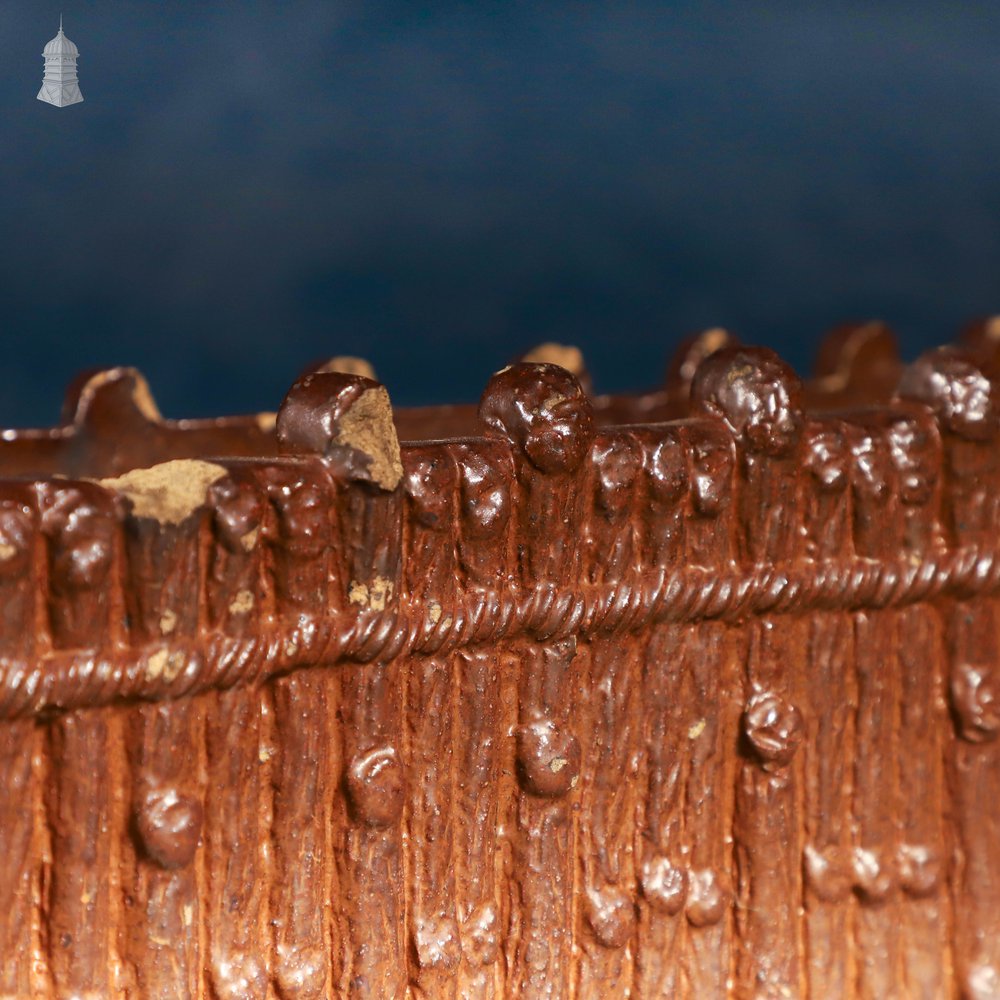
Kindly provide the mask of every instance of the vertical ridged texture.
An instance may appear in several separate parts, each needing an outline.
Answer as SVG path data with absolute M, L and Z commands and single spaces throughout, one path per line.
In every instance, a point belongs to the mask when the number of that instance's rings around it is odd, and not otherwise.
M 327 855 L 326 834 L 338 767 L 336 741 L 331 740 L 332 708 L 328 696 L 332 682 L 331 671 L 315 669 L 277 680 L 273 686 L 274 748 L 270 763 L 274 794 L 272 827 L 273 875 L 270 887 L 270 910 L 274 939 L 273 976 L 281 1000 L 314 1000 L 325 995 L 329 977 L 329 947 L 326 911 L 329 888 L 326 877 L 330 860 Z
M 686 931 L 684 912 L 688 880 L 683 823 L 688 761 L 687 746 L 689 726 L 685 697 L 686 678 L 681 650 L 686 627 L 672 624 L 654 624 L 647 639 L 636 644 L 642 656 L 638 671 L 625 682 L 636 685 L 639 693 L 636 706 L 639 747 L 636 796 L 634 865 L 636 870 L 638 923 L 633 982 L 634 996 L 680 996 L 680 952 Z M 638 428 L 632 432 L 642 447 L 644 473 L 636 502 L 644 515 L 638 542 L 640 557 L 658 566 L 677 565 L 683 557 L 689 481 L 688 466 L 680 433 Z
M 461 1000 L 487 1000 L 506 996 L 506 965 L 501 959 L 501 945 L 506 929 L 501 893 L 510 856 L 510 837 L 501 838 L 501 830 L 510 831 L 516 782 L 513 742 L 506 735 L 516 727 L 517 711 L 516 680 L 519 670 L 507 648 L 472 646 L 455 654 L 455 817 L 456 899 L 463 957 L 458 976 L 458 995 Z M 458 574 L 469 590 L 483 592 L 513 576 L 510 542 L 513 471 L 510 449 L 501 441 L 483 441 L 481 446 L 460 445 L 456 450 L 459 501 L 457 543 Z
M 334 985 L 344 997 L 386 1000 L 404 995 L 407 977 L 404 936 L 402 830 L 407 778 L 402 751 L 402 661 L 363 664 L 341 673 L 341 692 L 337 720 L 343 738 L 347 803 L 335 830 L 334 852 L 338 874 L 338 896 L 334 901 Z
M 573 697 L 579 686 L 576 639 L 555 643 L 526 642 L 521 650 L 516 762 L 520 786 L 513 829 L 510 915 L 510 930 L 507 944 L 508 996 L 528 999 L 569 996 L 575 863 L 573 817 L 582 754 L 574 726 Z
M 208 769 L 205 808 L 205 855 L 207 887 L 203 913 L 208 932 L 206 965 L 210 996 L 215 1000 L 263 1000 L 267 991 L 266 948 L 259 922 L 265 887 L 261 874 L 261 855 L 265 830 L 260 827 L 261 771 L 268 752 L 260 738 L 261 720 L 260 691 L 238 688 L 218 693 L 206 706 L 206 736 Z
M 175 519 L 141 515 L 136 482 L 117 496 L 89 481 L 3 487 L 0 503 L 0 665 L 43 663 L 39 684 L 86 682 L 106 706 L 12 719 L 0 725 L 0 894 L 0 997 L 359 998 L 637 997 L 984 998 L 1000 996 L 1000 714 L 997 710 L 1000 611 L 989 574 L 1000 525 L 995 415 L 976 410 L 990 385 L 950 355 L 934 355 L 890 407 L 827 418 L 801 418 L 793 379 L 773 358 L 730 348 L 693 378 L 690 420 L 594 432 L 587 403 L 561 369 L 513 367 L 495 377 L 480 409 L 489 438 L 405 447 L 399 489 L 373 481 L 364 448 L 337 472 L 337 426 L 328 426 L 322 459 L 213 464 L 205 496 Z M 209 691 L 196 688 L 202 637 L 209 656 L 240 643 Z M 694 589 L 674 577 L 665 595 L 655 590 L 679 566 L 705 572 Z M 938 596 L 940 564 L 967 582 Z M 825 590 L 800 607 L 813 565 Z M 20 712 L 58 703 L 30 690 Z M 258 654 L 268 676 L 236 677 Z M 954 547 L 979 546 L 974 561 Z
M 639 701 L 643 778 L 636 795 L 636 836 L 635 863 L 640 893 L 638 899 L 638 940 L 636 950 L 633 994 L 639 996 L 680 996 L 680 953 L 685 933 L 684 909 L 688 880 L 683 824 L 688 762 L 687 745 L 690 723 L 685 708 L 683 695 L 685 684 L 681 654 L 683 627 L 661 625 L 654 629 L 644 652 Z
M 573 987 L 573 944 L 576 877 L 576 787 L 580 774 L 581 750 L 573 715 L 573 696 L 580 690 L 582 660 L 576 664 L 576 636 L 551 642 L 544 634 L 521 642 L 515 765 L 520 789 L 513 818 L 510 893 L 510 928 L 507 943 L 508 996 L 534 998 L 570 996 Z M 594 444 L 591 404 L 575 378 L 566 369 L 550 364 L 515 364 L 493 375 L 481 399 L 478 413 L 488 435 L 511 443 L 516 488 L 512 500 L 511 530 L 517 545 L 516 579 L 528 590 L 558 579 L 575 586 L 581 577 L 580 530 L 588 515 L 589 456 Z
M 682 700 L 685 718 L 681 724 L 686 741 L 687 769 L 682 822 L 687 881 L 685 907 L 687 928 L 679 962 L 684 988 L 690 997 L 726 997 L 732 970 L 734 937 L 733 902 L 735 887 L 732 852 L 732 792 L 736 763 L 733 754 L 742 699 L 741 666 L 735 635 L 721 622 L 707 622 L 681 629 L 678 672 L 685 678 Z M 735 506 L 732 501 L 735 452 L 732 436 L 719 421 L 692 423 L 684 429 L 691 488 L 691 511 L 685 525 L 684 560 L 699 566 L 728 565 L 735 557 Z
M 112 965 L 110 916 L 112 783 L 109 756 L 118 749 L 109 745 L 110 710 L 83 710 L 61 717 L 50 726 L 48 752 L 53 775 L 46 792 L 46 810 L 51 842 L 52 863 L 47 904 L 47 957 L 56 997 L 110 996 Z M 116 554 L 111 501 L 107 494 L 91 483 L 47 484 L 40 491 L 42 529 L 46 537 L 47 558 L 49 633 L 56 648 L 98 647 L 111 633 L 115 593 L 110 585 Z
M 1000 882 L 1000 756 L 1000 714 L 996 708 L 1000 686 L 1000 619 L 996 598 L 982 596 L 975 599 L 943 601 L 944 631 L 947 655 L 947 687 L 953 732 L 948 759 L 948 781 L 954 825 L 954 853 L 951 874 L 954 921 L 953 941 L 956 982 L 964 1000 L 983 1000 L 1000 994 L 1000 909 L 997 905 Z M 997 402 L 984 412 L 976 407 L 982 397 L 972 396 L 968 404 L 941 422 L 945 474 L 948 482 L 946 537 L 954 545 L 996 540 L 1000 522 L 1000 494 L 995 485 L 999 464 L 997 449 Z M 989 384 L 965 370 L 964 381 L 980 392 Z
M 954 923 L 946 887 L 950 847 L 946 828 L 949 805 L 945 790 L 946 749 L 951 735 L 945 688 L 946 661 L 940 613 L 930 604 L 892 611 L 897 623 L 900 706 L 899 726 L 894 740 L 899 778 L 900 838 L 896 861 L 901 893 L 902 991 L 918 1000 L 928 1000 L 948 994 L 952 981 L 952 963 L 949 948 Z M 891 463 L 895 478 L 895 508 L 883 540 L 883 554 L 902 550 L 912 561 L 929 561 L 944 544 L 942 440 L 929 413 L 898 410 L 886 417 Z
M 124 726 L 124 746 L 128 756 L 130 786 L 126 792 L 127 818 L 122 861 L 124 924 L 118 931 L 119 946 L 127 968 L 134 970 L 137 995 L 155 1000 L 199 997 L 203 956 L 200 949 L 201 906 L 194 858 L 202 835 L 204 779 L 200 766 L 200 745 L 204 738 L 203 699 L 133 708 Z M 202 518 L 200 510 L 174 524 L 132 514 L 126 520 L 124 538 L 125 608 L 131 636 L 157 645 L 196 635 L 200 611 Z M 186 658 L 164 646 L 150 660 L 149 675 L 174 679 L 187 668 Z
M 854 838 L 852 852 L 853 885 L 858 899 L 855 922 L 856 990 L 864 997 L 895 996 L 903 975 L 899 928 L 901 918 L 898 872 L 900 790 L 895 745 L 899 730 L 900 683 L 898 619 L 894 611 L 879 613 L 865 611 L 854 615 L 854 654 L 858 696 L 855 723 L 856 734 L 853 789 Z M 855 554 L 875 560 L 886 554 L 884 519 L 895 511 L 894 483 L 890 474 L 888 442 L 878 422 L 860 420 L 850 428 L 853 456 L 853 521 Z
M 810 998 L 849 996 L 853 981 L 853 926 L 856 901 L 852 889 L 852 799 L 855 728 L 853 665 L 854 629 L 850 616 L 841 613 L 819 613 L 808 622 L 806 727 L 803 751 L 805 766 L 803 811 L 805 832 L 803 871 L 805 879 L 805 944 Z
M 802 997 L 799 943 L 802 845 L 798 796 L 800 780 L 797 753 L 802 726 L 797 687 L 798 665 L 788 662 L 794 651 L 776 621 L 765 619 L 749 629 L 745 668 L 747 696 L 742 715 L 742 741 L 746 758 L 736 780 L 735 840 L 739 886 L 736 913 L 739 945 L 737 980 L 754 984 L 754 997 Z
M 900 771 L 901 841 L 897 861 L 902 889 L 903 985 L 908 996 L 925 1000 L 947 995 L 951 980 L 951 959 L 949 949 L 954 923 L 946 887 L 949 849 L 947 825 L 948 803 L 945 794 L 945 751 L 950 735 L 942 673 L 943 645 L 939 617 L 934 607 L 905 608 L 899 615 L 899 658 L 901 673 L 901 738 L 895 742 Z
M 455 865 L 456 908 L 462 942 L 462 962 L 458 974 L 457 996 L 462 1000 L 486 1000 L 504 995 L 502 981 L 498 984 L 500 944 L 504 932 L 501 921 L 497 867 L 502 858 L 499 837 L 501 792 L 510 787 L 509 777 L 505 783 L 501 768 L 505 740 L 501 699 L 501 656 L 496 649 L 471 649 L 455 655 L 456 706 L 466 706 L 468 725 L 455 719 L 454 804 L 453 838 Z M 514 666 L 507 660 L 504 665 L 509 673 Z
M 589 691 L 589 732 L 579 733 L 584 748 L 580 786 L 577 855 L 583 873 L 577 893 L 583 920 L 577 930 L 581 952 L 578 993 L 581 998 L 628 997 L 632 982 L 636 937 L 635 873 L 633 826 L 635 821 L 636 775 L 641 719 L 637 716 L 639 685 L 635 683 L 640 665 L 635 643 L 603 636 L 590 644 L 583 665 L 589 668 L 580 687 Z
M 35 833 L 36 801 L 41 791 L 33 766 L 38 732 L 35 720 L 29 718 L 0 725 L 0 860 L 11 876 L 0 881 L 0 997 L 28 996 L 30 989 L 34 944 L 36 882 L 40 874 L 39 849 Z M 25 487 L 6 487 L 0 496 L 0 655 L 33 657 L 36 647 L 37 595 L 29 575 L 37 559 L 38 529 L 34 493 Z
M 319 666 L 273 682 L 270 693 L 271 738 L 262 749 L 268 763 L 271 783 L 271 880 L 268 888 L 272 938 L 271 978 L 280 1000 L 310 1000 L 326 995 L 332 974 L 329 908 L 333 889 L 329 829 L 341 771 L 335 719 L 339 682 L 333 671 Z M 209 579 L 210 606 L 229 631 L 242 630 L 271 608 L 290 622 L 318 604 L 335 605 L 342 581 L 331 560 L 334 551 L 332 511 L 324 501 L 323 477 L 304 469 L 268 470 L 233 469 L 228 480 L 216 485 L 215 528 L 217 538 Z M 240 598 L 249 588 L 254 594 L 254 615 L 238 614 Z M 267 587 L 259 562 L 268 555 Z
M 456 996 L 457 984 L 455 974 L 461 960 L 461 943 L 456 915 L 453 804 L 455 790 L 454 749 L 452 743 L 454 702 L 452 685 L 457 681 L 448 658 L 426 657 L 403 663 L 408 688 L 406 718 L 408 757 L 406 770 L 408 799 L 407 816 L 408 870 L 408 947 L 413 959 L 411 989 L 414 997 L 445 1000 Z
M 577 990 L 580 998 L 613 998 L 627 996 L 631 989 L 636 941 L 635 865 L 633 833 L 641 722 L 637 714 L 643 647 L 631 637 L 601 635 L 587 644 L 580 664 L 579 715 L 590 723 L 577 734 L 582 746 L 576 852 L 580 874 L 577 896 L 580 957 Z M 596 433 L 590 457 L 588 492 L 584 506 L 588 531 L 584 541 L 583 561 L 590 582 L 611 584 L 627 575 L 637 559 L 637 527 L 629 515 L 642 481 L 644 457 L 639 441 L 630 434 Z
M 32 763 L 35 746 L 35 722 L 29 719 L 0 725 L 0 775 L 3 781 L 3 792 L 0 796 L 0 859 L 12 876 L 3 881 L 0 891 L 0 997 L 29 996 L 33 953 L 32 929 L 34 900 L 34 868 L 38 865 L 34 835 L 34 802 L 36 791 Z
M 810 998 L 847 996 L 853 980 L 852 947 L 854 899 L 851 869 L 852 845 L 851 807 L 853 776 L 855 687 L 853 669 L 853 619 L 847 612 L 816 611 L 804 622 L 805 639 L 803 671 L 804 737 L 801 753 L 804 761 L 803 810 L 804 937 Z M 806 425 L 805 465 L 808 473 L 802 506 L 806 555 L 817 561 L 836 558 L 853 547 L 850 478 L 851 457 L 846 426 L 838 420 Z
M 89 997 L 112 997 L 109 912 L 111 889 L 109 875 L 111 837 L 109 829 L 112 791 L 108 768 L 93 763 L 106 761 L 110 752 L 108 737 L 110 712 L 98 710 L 84 710 L 66 715 L 50 726 L 49 751 L 54 776 L 47 790 L 47 819 L 51 834 L 52 863 L 48 898 L 46 936 L 48 961 L 56 998 Z
M 200 993 L 202 955 L 199 946 L 201 911 L 194 857 L 202 834 L 204 776 L 201 772 L 199 747 L 204 731 L 203 699 L 186 701 L 134 708 L 126 719 L 124 736 L 131 772 L 127 837 L 122 869 L 123 926 L 118 931 L 123 960 L 135 970 L 138 995 L 155 1000 L 196 998 Z
M 686 908 L 687 925 L 686 945 L 681 956 L 681 970 L 689 997 L 727 997 L 733 959 L 734 933 L 733 899 L 735 887 L 732 853 L 732 792 L 735 764 L 730 748 L 736 743 L 740 708 L 738 679 L 734 667 L 733 638 L 725 626 L 713 622 L 689 629 L 682 646 L 681 670 L 688 675 L 686 734 L 689 757 L 683 826 L 686 856 L 688 860 Z
M 952 890 L 954 901 L 955 928 L 954 943 L 958 958 L 957 972 L 963 995 L 971 1000 L 981 1000 L 1000 994 L 1000 915 L 996 901 L 1000 884 L 1000 819 L 995 805 L 1000 795 L 1000 761 L 995 740 L 998 727 L 996 710 L 983 694 L 984 679 L 997 668 L 999 653 L 996 612 L 994 606 L 959 602 L 951 607 L 947 639 L 949 648 L 951 697 L 960 737 L 952 743 L 949 778 L 955 822 L 955 852 Z
M 414 997 L 454 999 L 458 986 L 456 973 L 462 960 L 462 945 L 456 910 L 456 857 L 454 833 L 456 778 L 456 688 L 460 677 L 457 658 L 428 656 L 411 658 L 401 665 L 406 691 L 405 729 L 407 753 L 406 836 L 410 854 L 406 872 L 407 922 L 406 935 L 410 966 L 410 988 Z M 407 449 L 404 471 L 406 562 L 402 581 L 405 600 L 421 600 L 439 620 L 454 607 L 457 571 L 457 489 L 460 469 L 451 454 L 417 446 Z
M 802 898 L 802 837 L 801 810 L 802 760 L 798 752 L 803 735 L 801 646 L 803 625 L 796 615 L 780 618 L 765 615 L 742 630 L 744 688 L 739 747 L 744 758 L 736 780 L 735 843 L 739 886 L 735 913 L 738 931 L 737 982 L 753 983 L 753 997 L 802 998 L 805 985 L 801 956 L 799 912 Z M 799 482 L 793 471 L 800 462 L 798 432 L 767 455 L 746 441 L 740 455 L 739 516 L 739 553 L 742 563 L 782 565 L 800 556 L 796 526 L 800 523 Z

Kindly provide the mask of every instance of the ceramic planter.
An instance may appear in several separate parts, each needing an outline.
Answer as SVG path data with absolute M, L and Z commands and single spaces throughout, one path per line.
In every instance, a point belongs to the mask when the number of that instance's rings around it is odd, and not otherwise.
M 7 432 L 0 453 L 0 996 L 188 998 L 789 997 L 1000 997 L 1000 608 L 1000 451 L 990 328 L 901 367 L 882 328 L 844 328 L 826 341 L 817 378 L 805 385 L 774 355 L 711 331 L 682 347 L 663 389 L 637 397 L 590 397 L 579 355 L 548 349 L 491 377 L 478 406 L 393 411 L 384 388 L 345 362 L 316 367 L 293 385 L 277 413 L 212 421 L 163 421 L 138 373 L 119 368 L 86 375 L 70 390 L 63 424 L 51 430 Z

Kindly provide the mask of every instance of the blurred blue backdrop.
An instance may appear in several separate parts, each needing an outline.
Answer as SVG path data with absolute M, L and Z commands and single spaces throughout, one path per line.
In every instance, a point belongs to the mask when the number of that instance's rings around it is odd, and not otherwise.
M 397 403 L 476 398 L 490 372 L 539 340 L 580 344 L 600 390 L 654 385 L 677 338 L 704 325 L 726 324 L 746 341 L 769 344 L 808 371 L 819 334 L 838 321 L 881 317 L 898 328 L 906 355 L 951 336 L 964 320 L 1000 310 L 1000 6 L 984 3 L 569 3 L 145 2 L 64 0 L 66 34 L 79 46 L 83 104 L 59 110 L 35 100 L 42 76 L 41 48 L 56 30 L 61 5 L 34 0 L 0 1 L 0 339 L 0 424 L 31 425 L 55 420 L 64 383 L 82 366 L 127 362 L 142 367 L 169 417 L 274 408 L 303 363 L 325 355 L 355 352 L 371 359 Z

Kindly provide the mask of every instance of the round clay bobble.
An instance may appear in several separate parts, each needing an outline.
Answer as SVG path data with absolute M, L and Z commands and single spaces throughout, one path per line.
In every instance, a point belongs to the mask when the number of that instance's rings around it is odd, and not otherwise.
M 851 451 L 844 424 L 813 424 L 813 432 L 809 435 L 805 458 L 805 463 L 819 492 L 832 495 L 843 492 L 848 483 L 848 471 L 851 461 Z
M 792 759 L 802 740 L 804 733 L 804 724 L 800 711 L 774 691 L 760 691 L 752 696 L 747 703 L 743 715 L 743 732 L 749 746 L 767 771 L 787 765 Z
M 211 985 L 209 995 L 215 1000 L 263 1000 L 267 995 L 267 974 L 263 956 L 251 951 L 241 949 L 237 951 L 221 951 L 211 957 L 208 973 L 208 977 Z
M 403 488 L 410 505 L 410 511 L 419 528 L 439 531 L 448 529 L 451 524 L 450 514 L 452 510 L 457 470 L 449 455 L 441 454 L 437 446 L 427 448 L 411 446 L 408 451 L 408 462 L 404 471 Z
M 592 407 L 578 380 L 567 370 L 557 365 L 540 363 L 518 363 L 501 370 L 490 379 L 479 403 L 479 417 L 489 433 L 506 438 L 542 473 L 571 472 L 578 469 L 589 452 L 594 431 Z
M 711 355 L 697 368 L 691 388 L 692 410 L 706 413 L 724 420 L 738 440 L 751 452 L 775 456 L 787 455 L 797 443 L 803 424 L 801 382 L 795 372 L 772 351 L 765 348 L 728 347 Z
M 352 815 L 359 822 L 375 828 L 386 828 L 398 822 L 402 815 L 405 793 L 405 784 L 403 770 L 393 747 L 383 747 L 358 757 L 350 764 L 347 773 L 347 789 Z
M 607 886 L 598 890 L 588 890 L 586 898 L 585 913 L 587 922 L 597 943 L 606 948 L 613 949 L 622 948 L 631 938 L 635 925 L 635 904 L 628 894 L 616 886 Z
M 274 980 L 279 1000 L 320 1000 L 326 996 L 328 954 L 325 948 L 315 946 L 310 948 L 280 955 L 273 972 Z
M 711 869 L 693 869 L 689 872 L 686 914 L 688 922 L 694 927 L 703 927 L 716 924 L 723 918 L 728 904 L 728 895 L 722 885 L 717 873 Z
M 981 743 L 994 741 L 1000 731 L 1000 699 L 995 668 L 990 664 L 974 664 L 962 663 L 956 665 L 951 674 L 950 690 L 952 707 L 959 735 L 968 742 Z
M 649 491 L 657 505 L 668 506 L 676 504 L 685 496 L 688 486 L 688 473 L 686 456 L 682 443 L 675 435 L 664 438 L 654 446 L 648 464 Z
M 368 378 L 336 372 L 308 373 L 295 382 L 287 394 L 277 414 L 276 431 L 280 449 L 285 452 L 315 454 L 324 457 L 339 473 L 352 480 L 368 482 L 385 490 L 395 489 L 403 475 L 398 442 L 388 393 L 382 385 Z
M 684 906 L 687 890 L 687 874 L 685 870 L 676 866 L 665 856 L 656 856 L 649 859 L 643 864 L 640 876 L 640 886 L 644 897 L 653 909 L 671 916 L 677 914 Z
M 522 785 L 527 792 L 544 798 L 555 798 L 565 795 L 576 785 L 581 761 L 581 748 L 575 736 L 548 719 L 541 719 L 519 728 L 516 735 L 516 745 L 518 772 Z
M 49 589 L 48 598 L 53 641 L 58 648 L 94 647 L 96 636 L 108 628 L 114 584 L 115 549 L 120 527 L 118 499 L 111 493 L 95 483 L 64 484 L 58 481 L 40 484 L 41 527 L 48 540 L 49 567 L 48 578 Z
M 203 812 L 200 801 L 171 787 L 149 789 L 135 810 L 135 826 L 142 846 L 148 857 L 161 867 L 170 870 L 182 868 L 192 861 L 200 840 Z
M 694 512 L 700 517 L 713 518 L 719 516 L 729 503 L 733 465 L 733 445 L 730 435 L 721 424 L 707 423 L 689 435 L 691 468 L 689 477 L 691 501 Z
M 607 516 L 622 515 L 628 510 L 631 497 L 631 489 L 642 469 L 643 457 L 637 441 L 625 433 L 617 433 L 613 435 L 598 435 L 591 457 L 595 467 L 595 500 L 597 508 Z
M 489 965 L 496 961 L 500 950 L 500 918 L 495 902 L 482 903 L 473 910 L 462 929 L 463 951 L 472 964 Z
M 429 921 L 420 921 L 414 932 L 413 947 L 419 968 L 428 970 L 432 969 L 455 970 L 461 961 L 461 944 L 457 922 L 451 918 L 447 917 L 439 920 Z
M 117 532 L 117 523 L 110 503 L 104 502 L 108 492 L 86 484 L 63 487 L 56 484 L 51 491 L 53 500 L 42 509 L 42 528 L 55 539 L 55 555 L 50 570 L 50 586 L 56 592 L 72 592 L 97 589 L 104 584 L 114 560 L 114 539 Z
M 903 843 L 897 851 L 897 863 L 900 885 L 909 896 L 916 898 L 928 897 L 936 892 L 940 886 L 943 866 L 942 858 L 938 852 L 931 848 L 921 845 Z
M 894 418 L 889 430 L 889 444 L 891 461 L 898 475 L 898 495 L 902 504 L 911 507 L 924 505 L 931 499 L 939 476 L 940 460 L 940 443 L 936 430 L 926 416 L 921 420 L 914 414 L 902 414 Z
M 967 440 L 984 441 L 993 437 L 998 431 L 998 416 L 995 385 L 969 353 L 959 348 L 945 346 L 926 352 L 906 368 L 900 380 L 897 394 L 900 399 L 915 401 L 930 407 L 945 430 Z
M 858 847 L 853 851 L 852 864 L 854 876 L 854 886 L 861 900 L 869 904 L 878 904 L 887 900 L 894 887 L 894 873 L 892 859 L 881 850 L 875 850 Z
M 494 539 L 502 534 L 509 520 L 511 504 L 509 465 L 483 454 L 481 447 L 467 447 L 463 448 L 459 462 L 460 482 L 460 504 L 463 532 L 474 539 Z
M 254 488 L 249 478 L 230 475 L 218 480 L 211 485 L 208 492 L 208 502 L 212 513 L 213 533 L 228 551 L 245 553 L 252 550 L 257 542 L 264 514 L 266 500 L 262 492 Z
M 31 560 L 31 552 L 35 528 L 33 512 L 26 504 L 13 497 L 0 499 L 0 578 L 20 576 L 28 567 Z
M 829 845 L 820 849 L 807 844 L 804 850 L 804 871 L 808 885 L 817 898 L 827 902 L 836 902 L 844 899 L 851 890 L 852 882 L 851 866 L 845 850 L 836 845 Z
M 995 965 L 981 962 L 973 962 L 967 969 L 961 977 L 962 989 L 960 994 L 963 1000 L 996 1000 L 1000 995 L 1000 970 Z

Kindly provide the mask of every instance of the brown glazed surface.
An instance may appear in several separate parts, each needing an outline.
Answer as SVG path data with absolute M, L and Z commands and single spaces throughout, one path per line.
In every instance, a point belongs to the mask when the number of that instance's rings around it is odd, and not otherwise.
M 875 323 L 839 328 L 823 344 L 816 378 L 804 385 L 778 357 L 713 329 L 681 345 L 662 387 L 638 396 L 592 397 L 580 352 L 547 344 L 490 378 L 479 405 L 396 411 L 361 358 L 314 363 L 294 384 L 277 413 L 212 421 L 162 420 L 142 376 L 128 368 L 86 374 L 71 387 L 60 427 L 2 434 L 0 466 L 0 997 L 56 998 L 715 998 L 1000 998 L 1000 477 L 999 326 L 986 321 L 904 369 L 889 331 Z

